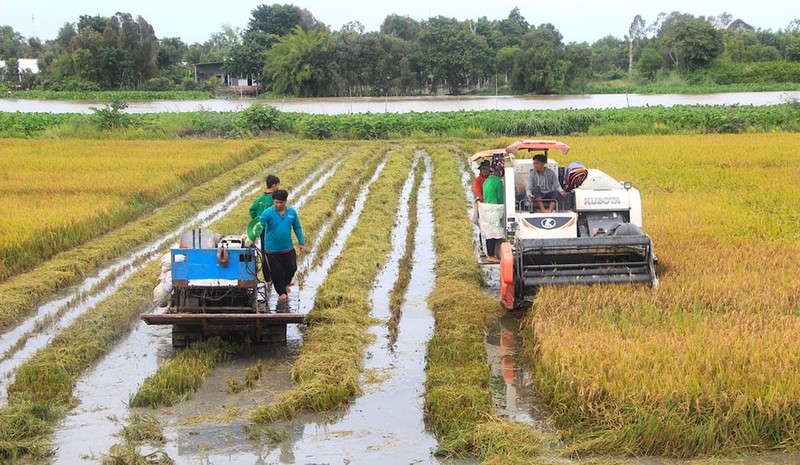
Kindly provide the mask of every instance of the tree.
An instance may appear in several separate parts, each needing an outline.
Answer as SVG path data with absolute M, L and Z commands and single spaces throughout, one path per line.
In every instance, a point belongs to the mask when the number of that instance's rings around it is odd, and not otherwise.
M 140 88 L 145 81 L 155 75 L 157 70 L 157 62 L 158 42 L 153 28 L 145 19 L 140 16 L 134 21 L 130 14 L 117 12 L 109 21 L 103 33 L 103 41 L 106 48 L 115 48 L 120 51 L 111 50 L 103 52 L 104 56 L 111 57 L 113 62 L 129 64 L 121 72 L 121 85 L 125 88 Z
M 298 26 L 306 32 L 318 26 L 322 26 L 313 16 L 308 10 L 300 8 L 296 6 L 287 4 L 282 5 L 276 4 L 271 5 L 260 5 L 251 12 L 251 18 L 248 24 L 248 30 L 255 31 L 259 31 L 281 37 L 293 32 L 294 28 Z
M 291 94 L 297 96 L 315 96 L 322 95 L 325 88 L 326 53 L 331 34 L 324 28 L 316 28 L 307 32 L 298 25 L 291 33 L 284 36 L 266 53 L 266 64 L 261 71 L 262 80 L 276 92 Z
M 0 26 L 0 59 L 19 58 L 19 54 L 23 47 L 24 42 L 24 38 L 10 26 Z
M 661 55 L 655 49 L 648 47 L 643 50 L 639 59 L 636 65 L 637 66 L 637 70 L 642 77 L 648 80 L 653 80 L 657 74 L 664 66 L 664 61 Z
M 67 22 L 60 28 L 58 32 L 56 37 L 55 42 L 62 50 L 66 50 L 72 40 L 77 34 L 75 27 L 72 23 Z
M 692 71 L 708 65 L 723 52 L 723 42 L 721 32 L 717 30 L 710 24 L 702 18 L 697 18 L 691 15 L 674 12 L 667 17 L 658 33 L 658 39 L 665 50 L 673 65 L 677 66 L 679 70 Z
M 512 86 L 517 90 L 523 92 L 533 92 L 539 94 L 545 94 L 561 92 L 565 89 L 569 63 L 565 58 L 565 51 L 562 41 L 562 36 L 554 26 L 548 23 L 532 29 L 525 35 L 521 54 L 512 79 Z
M 419 22 L 407 16 L 401 16 L 393 14 L 386 17 L 380 27 L 380 32 L 387 35 L 393 35 L 406 41 L 415 41 L 421 29 L 421 26 Z
M 515 65 L 519 59 L 522 51 L 519 47 L 515 46 L 511 47 L 505 47 L 499 50 L 496 55 L 495 60 L 498 72 L 504 75 L 505 82 L 509 81 L 514 69 Z
M 497 28 L 504 40 L 503 43 L 504 46 L 521 46 L 524 35 L 530 30 L 530 26 L 526 19 L 522 16 L 518 7 L 514 7 L 511 11 L 506 19 L 499 21 Z
M 99 33 L 103 33 L 107 25 L 109 18 L 100 16 L 99 15 L 95 16 L 81 15 L 78 22 L 77 27 L 77 31 L 80 32 L 86 29 L 90 29 L 95 32 Z
M 628 64 L 628 49 L 624 41 L 613 36 L 609 35 L 598 40 L 591 45 L 591 68 L 594 74 L 599 76 L 608 77 L 612 76 L 616 77 L 620 77 Z
M 629 43 L 628 62 L 628 73 L 630 74 L 633 66 L 634 46 L 639 46 L 641 42 L 646 36 L 646 23 L 638 13 L 634 18 L 629 28 L 628 36 L 626 37 Z
M 579 89 L 585 86 L 586 82 L 592 77 L 592 70 L 591 66 L 592 54 L 591 46 L 584 42 L 582 43 L 571 43 L 566 46 L 565 53 L 565 58 L 569 65 L 566 73 L 565 82 L 565 89 Z
M 420 32 L 416 43 L 415 56 L 425 74 L 432 74 L 437 81 L 444 79 L 451 93 L 455 94 L 459 93 L 461 87 L 469 82 L 470 74 L 488 63 L 490 59 L 488 46 L 483 38 L 472 33 L 465 24 L 460 22 L 455 19 L 439 16 L 430 20 L 425 24 Z
M 157 56 L 158 69 L 168 68 L 180 64 L 184 55 L 188 49 L 187 45 L 179 38 L 175 37 L 173 38 L 164 38 L 159 41 Z

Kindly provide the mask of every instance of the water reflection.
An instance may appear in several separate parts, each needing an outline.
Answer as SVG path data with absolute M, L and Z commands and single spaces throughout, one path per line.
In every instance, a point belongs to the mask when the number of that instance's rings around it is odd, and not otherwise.
M 438 112 L 468 110 L 530 110 L 623 108 L 628 107 L 690 105 L 696 104 L 713 105 L 773 105 L 800 98 L 800 91 L 760 92 L 701 94 L 669 94 L 651 95 L 627 94 L 509 96 L 465 96 L 326 98 L 246 99 L 219 99 L 207 100 L 130 102 L 125 113 L 148 113 L 208 111 L 239 111 L 255 103 L 269 104 L 282 111 L 329 115 L 361 113 L 377 113 Z M 91 107 L 103 107 L 105 102 L 0 99 L 0 112 L 92 113 Z

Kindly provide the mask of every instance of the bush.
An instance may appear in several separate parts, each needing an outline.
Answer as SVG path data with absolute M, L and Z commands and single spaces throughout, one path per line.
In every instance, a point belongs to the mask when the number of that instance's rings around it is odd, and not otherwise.
M 121 112 L 127 107 L 127 103 L 118 100 L 114 100 L 103 108 L 89 107 L 94 112 L 92 118 L 96 125 L 105 130 L 119 128 L 123 128 L 129 126 L 131 122 L 130 118 Z
M 239 112 L 239 126 L 243 129 L 251 131 L 255 133 L 266 130 L 274 130 L 278 128 L 278 120 L 281 112 L 276 108 L 272 106 L 258 103 L 254 103 L 249 107 Z
M 149 91 L 167 91 L 174 90 L 175 86 L 174 82 L 170 79 L 166 77 L 155 77 L 146 81 L 144 85 L 144 90 Z

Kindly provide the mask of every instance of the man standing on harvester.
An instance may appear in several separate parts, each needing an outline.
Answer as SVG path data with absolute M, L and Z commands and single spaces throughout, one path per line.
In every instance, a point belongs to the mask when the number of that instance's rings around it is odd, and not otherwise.
M 263 247 L 269 266 L 273 285 L 278 295 L 278 305 L 287 305 L 287 288 L 293 280 L 297 267 L 296 253 L 292 242 L 291 233 L 293 229 L 302 253 L 305 249 L 304 245 L 305 241 L 299 217 L 295 209 L 286 205 L 288 194 L 286 190 L 279 189 L 272 193 L 274 204 L 263 211 L 260 217 L 260 221 L 264 228 L 263 236 L 264 240 Z

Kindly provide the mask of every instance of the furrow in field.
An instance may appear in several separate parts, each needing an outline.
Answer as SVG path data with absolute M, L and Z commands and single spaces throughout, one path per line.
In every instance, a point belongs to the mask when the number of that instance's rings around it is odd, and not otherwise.
M 293 370 L 293 378 L 297 385 L 277 402 L 256 409 L 251 418 L 258 424 L 292 416 L 301 411 L 311 410 L 324 411 L 340 406 L 358 391 L 358 375 L 364 349 L 371 338 L 366 330 L 370 324 L 368 297 L 373 281 L 391 249 L 391 233 L 395 219 L 400 192 L 410 170 L 412 157 L 408 148 L 392 152 L 374 184 L 369 188 L 365 205 L 352 232 L 345 242 L 343 250 L 336 258 L 324 282 L 318 289 L 314 305 L 308 316 L 309 325 L 304 334 L 304 344 Z

